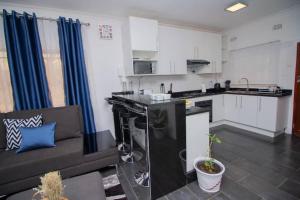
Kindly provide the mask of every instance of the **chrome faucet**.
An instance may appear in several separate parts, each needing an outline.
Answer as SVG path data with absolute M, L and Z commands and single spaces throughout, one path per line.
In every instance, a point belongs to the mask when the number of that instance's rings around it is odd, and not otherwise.
M 249 91 L 249 80 L 246 78 L 242 78 L 239 80 L 246 80 L 247 82 L 247 87 L 246 91 Z

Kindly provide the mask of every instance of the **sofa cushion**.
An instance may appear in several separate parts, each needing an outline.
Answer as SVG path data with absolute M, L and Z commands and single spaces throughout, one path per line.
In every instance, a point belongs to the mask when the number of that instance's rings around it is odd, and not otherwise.
M 20 128 L 23 127 L 27 127 L 29 128 L 34 127 L 38 127 L 42 125 L 42 116 L 40 115 L 35 115 L 37 116 L 33 116 L 27 119 L 5 119 L 3 120 L 6 128 L 6 132 L 7 150 L 19 148 L 21 143 L 22 137 L 20 132 Z
M 0 153 L 2 150 L 3 152 L 6 147 L 6 130 L 4 124 L 3 119 L 7 118 L 6 117 L 5 113 L 0 113 Z
M 52 123 L 47 124 L 40 126 L 42 127 L 30 128 L 20 128 L 20 132 L 22 137 L 22 141 L 20 145 L 20 148 L 15 152 L 19 153 L 31 150 L 42 148 L 46 148 L 53 147 L 55 146 L 54 141 L 55 141 L 54 137 L 55 133 L 55 127 L 56 123 L 54 122 Z
M 3 184 L 18 180 L 23 179 L 30 177 L 42 175 L 47 172 L 61 169 L 79 164 L 82 162 L 83 152 L 83 141 L 81 136 L 80 138 L 76 138 L 60 141 L 56 143 L 56 147 L 51 148 L 39 149 L 17 154 L 13 151 L 6 151 L 0 153 L 0 184 Z
M 43 122 L 44 124 L 54 122 L 56 122 L 56 127 L 55 140 L 57 141 L 66 139 L 71 138 L 80 137 L 82 132 L 83 132 L 83 128 L 81 110 L 79 106 L 65 106 L 67 107 L 62 107 L 50 108 L 34 110 L 30 110 L 14 112 L 7 113 L 6 116 L 8 118 L 27 118 L 33 116 L 37 114 L 42 114 L 43 118 Z

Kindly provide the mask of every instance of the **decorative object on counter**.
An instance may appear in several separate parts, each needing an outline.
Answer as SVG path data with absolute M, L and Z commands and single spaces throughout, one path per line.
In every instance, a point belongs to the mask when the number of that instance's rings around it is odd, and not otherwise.
M 199 157 L 194 160 L 194 167 L 197 173 L 198 183 L 200 188 L 204 191 L 210 193 L 214 193 L 219 191 L 220 189 L 221 182 L 223 173 L 225 172 L 225 166 L 220 162 L 212 157 L 211 153 L 212 145 L 215 143 L 221 143 L 221 141 L 217 136 L 216 134 L 209 134 L 209 142 L 208 157 Z
M 202 93 L 206 93 L 206 85 L 205 84 L 201 84 L 201 89 Z
M 170 88 L 168 92 L 168 94 L 172 94 L 173 93 L 172 90 L 173 85 L 174 84 L 170 83 Z
M 112 32 L 112 26 L 110 25 L 99 25 L 99 27 L 100 39 L 104 39 L 109 40 L 113 39 Z
M 160 93 L 164 93 L 163 94 L 165 93 L 165 87 L 164 83 L 161 83 L 160 86 Z
M 214 84 L 214 87 L 215 91 L 220 91 L 221 87 L 220 82 L 219 84 L 218 82 Z
M 186 99 L 185 101 L 186 109 L 190 109 L 193 105 L 193 102 L 190 100 Z
M 155 93 L 150 95 L 151 96 L 151 100 L 158 101 L 168 100 L 171 99 L 171 94 L 165 94 L 159 93 Z
M 53 171 L 55 172 L 50 172 L 44 175 L 44 176 L 40 178 L 41 180 L 41 185 L 33 189 L 37 192 L 33 195 L 33 199 L 36 195 L 40 195 L 41 196 L 41 200 L 67 200 L 67 198 L 63 197 L 63 193 L 64 187 L 62 183 L 62 179 L 60 173 L 57 171 Z
M 226 91 L 230 90 L 230 85 L 231 81 L 230 80 L 226 80 L 225 83 L 225 89 Z

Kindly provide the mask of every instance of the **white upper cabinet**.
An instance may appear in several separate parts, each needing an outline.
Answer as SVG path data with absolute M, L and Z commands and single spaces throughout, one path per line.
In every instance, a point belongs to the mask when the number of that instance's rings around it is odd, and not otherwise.
M 187 74 L 187 67 L 186 62 L 187 58 L 185 54 L 185 50 L 184 46 L 186 46 L 186 43 L 183 30 L 172 27 L 163 26 L 159 26 L 159 44 L 158 74 L 165 75 L 180 75 Z
M 129 17 L 130 36 L 131 42 L 131 49 L 134 51 L 158 51 L 158 22 L 155 20 L 148 19 L 135 17 Z
M 220 34 L 214 33 L 208 33 L 204 32 L 200 38 L 199 44 L 197 48 L 198 48 L 197 53 L 198 56 L 197 59 L 204 59 L 210 61 L 210 64 L 205 66 L 200 67 L 199 74 L 214 73 L 222 73 L 222 39 Z

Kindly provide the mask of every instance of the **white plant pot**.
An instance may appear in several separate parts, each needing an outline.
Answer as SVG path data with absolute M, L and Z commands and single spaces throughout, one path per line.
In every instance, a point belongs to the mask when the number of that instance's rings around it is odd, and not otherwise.
M 194 167 L 196 171 L 197 175 L 198 183 L 200 188 L 204 191 L 210 193 L 214 193 L 219 191 L 223 174 L 225 171 L 225 167 L 222 163 L 217 160 L 213 159 L 213 163 L 214 162 L 221 167 L 221 172 L 220 172 L 216 174 L 211 174 L 204 172 L 197 168 L 197 162 L 204 161 L 211 159 L 207 157 L 199 157 L 194 160 Z

